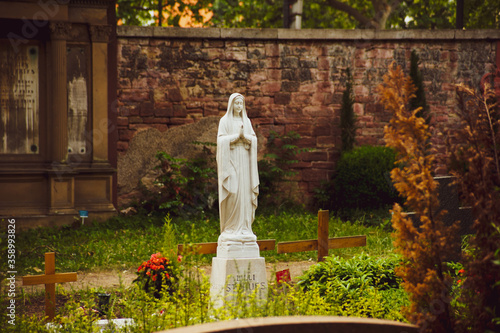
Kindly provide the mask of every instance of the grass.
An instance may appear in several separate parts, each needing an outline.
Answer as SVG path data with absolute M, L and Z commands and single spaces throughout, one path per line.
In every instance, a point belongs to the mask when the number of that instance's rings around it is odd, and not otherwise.
M 56 251 L 56 270 L 61 272 L 74 271 L 91 271 L 135 269 L 153 253 L 160 251 L 162 240 L 161 229 L 164 223 L 164 217 L 152 217 L 137 215 L 115 217 L 103 223 L 90 223 L 75 229 L 70 227 L 58 228 L 39 228 L 18 233 L 16 245 L 18 251 L 16 263 L 19 274 L 40 274 L 44 269 L 44 252 Z M 284 212 L 278 215 L 258 215 L 253 225 L 253 229 L 259 239 L 274 239 L 278 242 L 287 241 L 313 239 L 317 238 L 317 215 L 302 211 L 300 212 Z M 363 217 L 354 222 L 346 221 L 331 216 L 329 232 L 330 237 L 356 235 L 367 235 L 367 247 L 330 250 L 330 254 L 351 257 L 362 252 L 379 257 L 392 252 L 392 243 L 390 232 L 382 226 L 366 226 Z M 176 219 L 172 223 L 177 243 L 216 242 L 219 234 L 219 223 L 217 218 L 200 218 L 196 219 Z M 261 252 L 268 262 L 307 260 L 316 258 L 317 252 L 308 252 L 285 254 L 278 254 L 276 250 Z M 209 264 L 212 256 L 206 255 L 199 258 L 204 263 Z M 387 222 L 380 218 L 383 224 Z
M 297 284 L 280 288 L 270 281 L 268 297 L 264 305 L 253 296 L 218 310 L 211 307 L 210 302 L 208 277 L 198 270 L 200 264 L 209 264 L 212 256 L 191 255 L 182 260 L 179 283 L 176 294 L 156 300 L 140 290 L 137 284 L 106 290 L 113 295 L 109 318 L 129 317 L 134 319 L 136 325 L 127 332 L 148 332 L 200 323 L 239 318 L 281 315 L 333 315 L 381 318 L 404 321 L 398 308 L 407 302 L 407 297 L 400 287 L 385 289 L 363 284 L 361 288 L 346 288 L 351 284 L 350 280 L 334 282 L 335 277 L 329 277 L 328 284 L 322 287 L 315 284 L 304 290 Z M 165 217 L 137 216 L 117 216 L 103 223 L 94 223 L 75 228 L 42 228 L 21 232 L 16 236 L 18 253 L 16 262 L 19 274 L 40 274 L 43 270 L 43 252 L 56 251 L 56 270 L 61 272 L 74 271 L 98 271 L 116 269 L 135 269 L 153 253 L 178 243 L 216 242 L 219 232 L 218 218 L 178 219 L 171 222 L 169 228 L 165 228 Z M 391 232 L 387 227 L 387 215 L 361 215 L 354 221 L 344 220 L 331 215 L 329 232 L 330 236 L 367 235 L 367 247 L 331 250 L 329 254 L 338 257 L 331 262 L 358 261 L 359 257 L 368 262 L 376 259 L 393 260 Z M 301 212 L 284 212 L 278 215 L 257 215 L 253 228 L 259 239 L 274 239 L 278 242 L 317 238 L 317 214 Z M 60 323 L 66 331 L 79 332 L 93 331 L 92 324 L 97 318 L 91 310 L 95 303 L 97 289 L 63 291 L 66 303 L 58 307 L 58 315 L 55 322 Z M 316 259 L 317 252 L 277 254 L 275 250 L 262 252 L 267 262 L 272 262 Z M 30 317 L 23 314 L 19 318 L 13 332 L 37 331 L 42 332 L 48 331 L 38 316 Z M 21 294 L 19 301 L 25 304 L 39 299 L 40 294 Z M 372 273 L 360 271 L 358 275 L 363 276 Z M 348 278 L 361 279 L 351 273 Z M 168 234 L 173 230 L 175 241 Z

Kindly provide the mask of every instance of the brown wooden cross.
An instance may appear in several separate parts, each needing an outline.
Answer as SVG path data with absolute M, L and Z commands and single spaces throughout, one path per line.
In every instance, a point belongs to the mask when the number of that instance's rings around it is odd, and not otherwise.
M 329 230 L 328 232 L 329 210 L 320 210 L 318 213 L 318 240 L 308 240 L 298 241 L 282 242 L 278 243 L 277 250 L 278 253 L 286 253 L 312 251 L 318 251 L 318 262 L 323 261 L 324 257 L 328 255 L 328 250 L 333 249 L 353 247 L 362 246 L 366 246 L 366 235 L 356 236 L 339 237 L 333 238 L 328 238 Z
M 23 285 L 30 285 L 45 284 L 45 313 L 49 320 L 52 320 L 55 316 L 55 283 L 72 282 L 77 281 L 77 274 L 73 272 L 69 273 L 63 273 L 55 274 L 55 252 L 50 252 L 45 254 L 45 275 L 39 275 L 35 276 L 31 275 L 22 277 L 22 281 Z

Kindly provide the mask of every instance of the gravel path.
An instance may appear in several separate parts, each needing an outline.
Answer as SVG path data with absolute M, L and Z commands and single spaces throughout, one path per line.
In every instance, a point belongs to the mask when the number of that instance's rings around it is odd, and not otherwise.
M 82 272 L 78 273 L 77 280 L 76 282 L 70 282 L 62 284 L 65 289 L 70 290 L 72 289 L 77 290 L 88 288 L 101 288 L 105 290 L 109 288 L 115 288 L 119 286 L 120 282 L 125 286 L 129 286 L 136 277 L 135 271 L 125 270 L 123 271 Z M 272 263 L 266 263 L 268 279 L 270 281 L 272 273 L 286 269 L 290 269 L 290 274 L 293 280 L 303 274 L 303 272 L 317 262 L 311 260 L 311 261 L 282 262 Z M 21 286 L 21 279 L 20 276 L 16 282 L 18 288 L 23 288 L 26 293 L 38 292 L 44 290 L 44 285 L 28 286 Z M 211 266 L 207 265 L 201 267 L 205 274 L 209 276 L 211 271 Z

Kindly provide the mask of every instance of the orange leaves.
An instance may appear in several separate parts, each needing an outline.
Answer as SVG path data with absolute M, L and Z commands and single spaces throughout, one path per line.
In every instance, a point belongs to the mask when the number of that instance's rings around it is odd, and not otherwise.
M 410 297 L 411 305 L 406 311 L 408 319 L 420 326 L 422 331 L 443 332 L 454 331 L 450 315 L 449 297 L 451 284 L 444 262 L 450 255 L 453 242 L 453 229 L 444 226 L 441 219 L 446 212 L 439 212 L 439 204 L 437 188 L 437 182 L 433 179 L 432 172 L 434 158 L 430 152 L 428 126 L 423 118 L 416 116 L 421 109 L 409 110 L 409 103 L 416 90 L 409 78 L 405 76 L 401 68 L 393 64 L 384 78 L 383 83 L 379 86 L 380 100 L 387 110 L 392 111 L 392 118 L 384 130 L 386 145 L 395 149 L 397 153 L 396 168 L 392 170 L 391 175 L 395 188 L 405 199 L 405 205 L 415 213 L 412 220 L 402 212 L 402 208 L 396 204 L 392 211 L 392 223 L 395 230 L 395 246 L 405 259 L 404 264 L 398 268 L 398 275 L 404 280 L 403 285 Z M 420 227 L 415 227 L 413 221 L 418 219 Z M 433 304 L 438 304 L 440 309 L 436 310 Z
M 379 86 L 380 100 L 385 107 L 387 109 L 391 111 L 395 114 L 401 114 L 405 112 L 405 109 L 411 98 L 415 97 L 416 88 L 412 83 L 410 78 L 404 75 L 400 67 L 392 63 L 388 73 L 383 78 L 383 83 Z

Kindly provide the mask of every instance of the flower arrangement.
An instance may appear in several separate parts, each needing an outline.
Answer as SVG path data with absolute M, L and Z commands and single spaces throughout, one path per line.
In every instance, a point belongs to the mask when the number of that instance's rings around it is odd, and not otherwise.
M 142 284 L 144 290 L 148 293 L 153 293 L 155 298 L 161 298 L 161 292 L 163 288 L 171 295 L 174 293 L 174 284 L 177 278 L 176 269 L 175 264 L 169 259 L 163 256 L 159 253 L 152 254 L 149 260 L 142 263 L 138 268 L 136 273 L 138 276 L 133 282 Z M 180 261 L 180 255 L 177 260 Z

